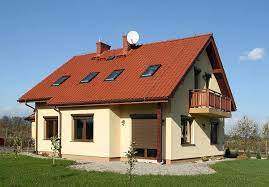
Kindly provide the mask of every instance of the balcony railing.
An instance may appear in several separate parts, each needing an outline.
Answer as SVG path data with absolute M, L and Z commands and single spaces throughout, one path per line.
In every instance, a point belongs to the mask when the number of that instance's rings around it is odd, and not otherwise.
M 213 108 L 218 109 L 225 112 L 231 112 L 231 98 L 226 97 L 219 93 L 209 89 L 196 89 L 190 91 L 190 107 L 193 108 L 203 108 L 201 107 Z

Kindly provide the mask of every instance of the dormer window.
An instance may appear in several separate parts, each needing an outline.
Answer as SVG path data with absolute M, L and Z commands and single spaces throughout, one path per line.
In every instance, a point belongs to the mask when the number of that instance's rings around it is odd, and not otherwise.
M 88 83 L 96 77 L 99 73 L 100 72 L 93 72 L 89 74 L 88 74 L 85 78 L 80 81 L 80 83 Z
M 59 86 L 60 85 L 67 80 L 70 76 L 63 76 L 61 77 L 56 81 L 51 85 L 53 86 Z
M 116 79 L 124 70 L 125 69 L 121 69 L 119 70 L 115 70 L 104 80 L 107 81 L 112 81 Z
M 144 73 L 140 76 L 143 77 L 149 77 L 154 75 L 160 67 L 162 65 L 159 64 L 157 65 L 152 65 L 147 68 L 145 72 L 144 70 Z

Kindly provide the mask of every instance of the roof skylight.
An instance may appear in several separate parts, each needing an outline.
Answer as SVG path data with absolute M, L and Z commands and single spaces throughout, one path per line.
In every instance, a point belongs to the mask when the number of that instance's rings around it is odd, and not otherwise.
M 61 77 L 56 81 L 51 85 L 53 86 L 59 86 L 60 85 L 67 80 L 70 76 L 63 76 Z
M 109 61 L 114 59 L 115 58 L 114 54 L 113 56 L 110 56 L 105 60 Z
M 152 65 L 147 68 L 146 71 L 145 70 L 141 76 L 142 77 L 146 77 L 153 76 L 160 67 L 162 65 L 159 64 L 157 65 Z
M 85 78 L 80 81 L 80 83 L 88 83 L 93 79 L 100 73 L 98 72 L 93 72 L 89 74 L 85 77 Z
M 104 80 L 107 81 L 112 81 L 116 79 L 124 70 L 125 69 L 121 69 L 119 70 L 115 70 Z

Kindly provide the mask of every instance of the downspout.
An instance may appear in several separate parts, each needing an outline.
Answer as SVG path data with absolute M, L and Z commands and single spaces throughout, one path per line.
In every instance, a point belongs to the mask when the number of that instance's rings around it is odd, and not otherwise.
M 62 114 L 60 110 L 56 105 L 54 108 L 55 111 L 59 113 L 59 119 L 58 123 L 59 125 L 59 129 L 58 138 L 60 139 L 60 143 L 59 156 L 61 159 L 62 155 L 61 151 L 62 145 L 61 141 L 62 143 Z
M 157 118 L 158 128 L 157 133 L 158 131 L 158 143 L 157 145 L 158 149 L 157 154 L 157 161 L 162 164 L 163 163 L 162 154 L 162 107 L 161 103 L 158 103 L 157 106 Z
M 35 122 L 36 130 L 35 145 L 35 150 L 37 155 L 38 153 L 38 112 L 37 108 L 35 108 L 30 105 L 25 101 L 25 105 L 30 108 L 34 110 L 33 111 L 35 114 Z

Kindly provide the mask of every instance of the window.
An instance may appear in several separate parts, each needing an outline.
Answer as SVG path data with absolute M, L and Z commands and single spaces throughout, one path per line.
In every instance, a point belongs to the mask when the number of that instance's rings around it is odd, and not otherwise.
M 59 135 L 58 134 L 58 118 L 56 117 L 45 117 L 45 139 L 50 139 L 51 137 Z
M 194 89 L 199 89 L 199 78 L 201 71 L 200 69 L 196 68 L 194 68 Z
M 153 76 L 160 67 L 162 65 L 151 65 L 153 66 L 149 66 L 146 70 L 147 71 L 143 71 L 145 72 L 140 76 L 142 77 L 146 77 Z
M 84 116 L 84 115 L 82 116 L 73 116 L 74 122 L 74 136 L 73 136 L 75 141 L 93 141 L 93 115 Z
M 85 77 L 85 78 L 80 81 L 80 83 L 88 83 L 98 75 L 98 72 L 94 72 L 92 73 L 91 73 Z
M 62 77 L 57 80 L 57 81 L 52 84 L 54 86 L 58 86 L 67 80 L 70 76 L 62 76 Z
M 191 130 L 192 118 L 191 118 L 187 116 L 181 116 L 181 144 L 191 144 L 191 137 L 192 139 L 191 134 L 192 133 Z
M 209 87 L 209 83 L 211 78 L 211 74 L 207 73 L 205 73 L 203 77 L 206 82 L 206 86 L 207 90 Z
M 156 158 L 157 156 L 157 149 L 153 149 L 141 148 L 135 148 L 136 153 L 135 156 L 141 158 Z
M 112 81 L 116 79 L 124 70 L 125 69 L 121 69 L 119 70 L 115 70 L 104 80 L 108 81 Z
M 105 60 L 109 61 L 113 60 L 115 58 L 114 54 L 113 56 L 110 56 Z
M 218 142 L 217 143 L 218 137 L 218 123 L 216 122 L 212 122 L 211 125 L 211 144 L 217 144 Z

